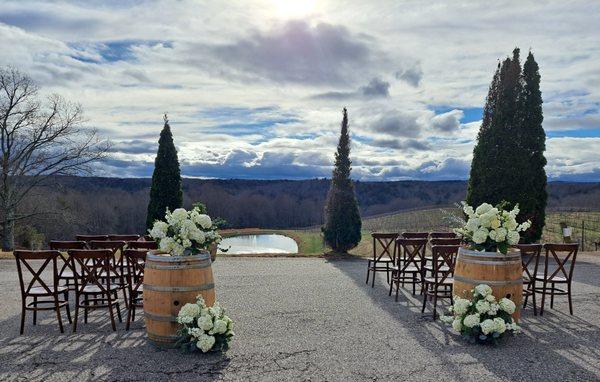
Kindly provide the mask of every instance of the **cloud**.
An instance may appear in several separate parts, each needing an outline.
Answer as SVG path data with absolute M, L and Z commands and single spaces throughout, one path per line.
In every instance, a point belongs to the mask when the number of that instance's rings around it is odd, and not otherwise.
M 445 113 L 434 116 L 431 120 L 431 125 L 433 129 L 441 132 L 448 133 L 457 131 L 460 127 L 460 122 L 464 115 L 463 111 L 455 109 Z
M 157 150 L 158 146 L 156 141 L 151 141 L 139 140 L 135 140 L 113 141 L 111 142 L 110 153 L 136 154 L 155 154 Z
M 314 99 L 345 100 L 355 98 L 373 99 L 380 98 L 386 98 L 390 96 L 389 90 L 390 86 L 390 83 L 379 78 L 376 77 L 371 79 L 368 84 L 361 87 L 355 91 L 348 92 L 340 91 L 332 91 L 318 94 L 310 97 Z
M 395 77 L 399 80 L 401 80 L 414 87 L 418 87 L 420 85 L 423 75 L 423 73 L 420 64 L 415 64 L 415 65 L 399 70 L 395 73 Z
M 415 138 L 419 136 L 422 127 L 418 121 L 418 115 L 411 113 L 405 113 L 397 111 L 389 111 L 371 123 L 370 128 L 374 132 L 386 134 L 394 136 Z
M 410 149 L 418 151 L 426 151 L 432 149 L 429 143 L 425 141 L 414 139 L 377 139 L 372 141 L 371 145 L 378 147 L 382 147 L 394 149 L 405 150 Z

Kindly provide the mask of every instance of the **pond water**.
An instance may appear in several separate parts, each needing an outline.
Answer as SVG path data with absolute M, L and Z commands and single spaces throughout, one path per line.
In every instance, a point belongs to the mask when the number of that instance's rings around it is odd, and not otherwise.
M 220 244 L 218 253 L 223 253 L 220 248 L 225 249 L 229 248 L 226 253 L 231 254 L 243 254 L 266 253 L 298 253 L 298 245 L 294 240 L 286 236 L 275 234 L 259 234 L 257 235 L 242 235 L 224 238 Z

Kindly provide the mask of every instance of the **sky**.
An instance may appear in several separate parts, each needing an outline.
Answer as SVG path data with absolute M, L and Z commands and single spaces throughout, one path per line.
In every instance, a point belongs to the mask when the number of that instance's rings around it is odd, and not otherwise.
M 540 67 L 549 180 L 600 182 L 600 2 L 584 1 L 381 1 L 259 0 L 229 1 L 150 1 L 122 0 L 58 1 L 0 0 L 0 65 L 15 67 L 34 78 L 45 94 L 57 93 L 83 106 L 87 125 L 112 142 L 111 155 L 95 168 L 95 176 L 151 177 L 164 112 L 168 113 L 184 176 L 213 178 L 294 179 L 330 177 L 343 109 L 348 108 L 352 144 L 353 178 L 365 181 L 467 179 L 487 89 L 498 62 L 520 46 L 523 59 L 531 48 Z

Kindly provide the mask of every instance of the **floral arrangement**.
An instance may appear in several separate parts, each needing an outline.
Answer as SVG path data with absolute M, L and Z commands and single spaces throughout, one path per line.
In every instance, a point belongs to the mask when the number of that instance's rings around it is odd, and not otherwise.
M 158 241 L 160 250 L 169 253 L 174 256 L 192 255 L 197 254 L 203 250 L 208 250 L 212 246 L 221 242 L 221 237 L 216 230 L 218 228 L 207 214 L 203 214 L 201 209 L 196 205 L 190 212 L 180 207 L 172 212 L 167 209 L 165 216 L 165 221 L 155 221 L 153 227 L 149 231 L 150 236 Z
M 202 296 L 198 294 L 196 303 L 189 303 L 184 305 L 180 310 L 178 314 L 177 321 L 181 326 L 177 333 L 180 338 L 177 343 L 183 350 L 192 351 L 200 350 L 204 353 L 211 351 L 226 351 L 229 347 L 229 343 L 234 335 L 233 328 L 233 322 L 225 313 L 225 309 L 219 306 L 218 301 L 211 307 L 207 307 Z
M 483 203 L 475 209 L 463 202 L 463 212 L 467 215 L 468 219 L 462 228 L 458 228 L 454 230 L 456 234 L 460 236 L 471 245 L 471 249 L 479 251 L 498 252 L 506 254 L 510 245 L 518 244 L 520 237 L 519 233 L 528 229 L 532 225 L 529 220 L 520 224 L 517 223 L 516 218 L 520 211 L 517 204 L 511 211 L 503 210 L 505 203 L 502 203 L 495 207 L 487 203 Z
M 496 343 L 507 332 L 512 331 L 514 335 L 520 332 L 520 328 L 514 321 L 511 315 L 515 312 L 516 306 L 513 301 L 507 298 L 503 298 L 497 301 L 493 295 L 491 287 L 485 284 L 480 284 L 473 289 L 473 300 L 461 298 L 457 296 L 454 297 L 454 303 L 450 308 L 451 316 L 441 316 L 440 319 L 445 322 L 451 324 L 453 329 L 467 338 L 472 342 L 485 343 Z

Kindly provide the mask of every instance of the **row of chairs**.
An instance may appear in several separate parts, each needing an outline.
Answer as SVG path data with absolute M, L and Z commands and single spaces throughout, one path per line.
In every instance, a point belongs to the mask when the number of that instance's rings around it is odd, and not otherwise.
M 420 284 L 420 292 L 423 297 L 422 313 L 425 311 L 427 300 L 433 301 L 433 316 L 436 317 L 437 299 L 444 298 L 453 302 L 453 281 L 454 267 L 461 242 L 453 233 L 421 233 L 414 232 L 401 234 L 393 233 L 373 233 L 373 257 L 368 260 L 367 284 L 372 271 L 371 287 L 373 287 L 376 272 L 386 272 L 390 297 L 395 285 L 397 302 L 400 285 L 412 284 L 412 295 L 416 294 L 416 286 Z M 534 314 L 537 315 L 536 295 L 541 294 L 540 314 L 543 314 L 546 296 L 550 296 L 550 308 L 554 306 L 554 295 L 567 295 L 570 314 L 573 314 L 571 286 L 578 249 L 578 244 L 521 244 L 513 246 L 514 250 L 518 250 L 522 253 L 524 308 L 531 296 Z M 545 254 L 543 262 L 540 262 L 543 249 Z
M 122 322 L 121 311 L 118 298 L 118 292 L 122 291 L 124 304 L 128 311 L 126 331 L 135 319 L 136 308 L 142 308 L 143 284 L 143 274 L 146 254 L 148 250 L 157 249 L 157 242 L 141 240 L 138 235 L 78 235 L 76 241 L 50 241 L 50 250 L 38 251 L 15 251 L 14 255 L 16 259 L 22 299 L 22 308 L 20 334 L 24 333 L 25 316 L 27 311 L 32 311 L 34 326 L 37 320 L 37 311 L 46 310 L 56 310 L 60 331 L 64 332 L 61 316 L 61 309 L 65 308 L 69 323 L 73 323 L 73 333 L 77 330 L 79 310 L 83 310 L 84 322 L 88 322 L 88 311 L 103 308 L 107 309 L 110 316 L 112 329 L 116 330 L 114 315 Z M 75 316 L 72 321 L 69 306 L 69 291 L 75 291 Z M 41 276 L 45 273 L 51 279 L 50 281 Z M 133 241 L 113 240 L 117 239 L 131 239 Z M 30 260 L 42 260 L 37 263 Z

